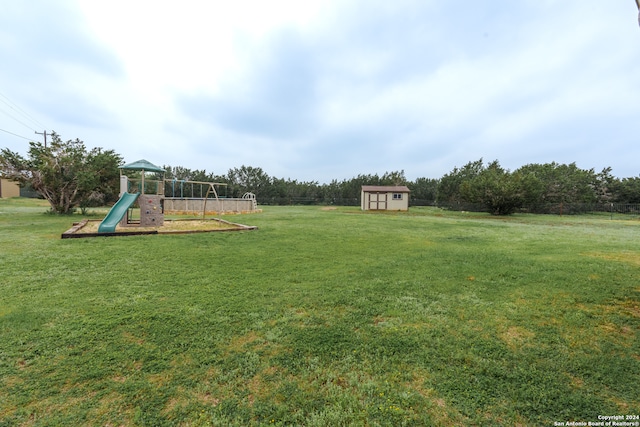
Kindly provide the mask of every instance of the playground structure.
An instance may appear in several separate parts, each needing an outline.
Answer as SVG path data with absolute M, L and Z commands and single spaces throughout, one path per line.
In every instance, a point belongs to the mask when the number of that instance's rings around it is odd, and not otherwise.
M 165 180 L 165 170 L 145 160 L 139 161 L 125 165 L 120 168 L 120 197 L 100 224 L 98 229 L 98 233 L 114 233 L 118 224 L 122 227 L 163 227 L 165 213 L 186 214 L 202 214 L 203 220 L 207 214 L 247 213 L 258 211 L 255 196 L 251 193 L 247 193 L 241 198 L 220 197 L 217 188 L 225 188 L 225 194 L 227 184 L 181 180 Z M 134 218 L 136 201 L 139 208 L 139 218 Z

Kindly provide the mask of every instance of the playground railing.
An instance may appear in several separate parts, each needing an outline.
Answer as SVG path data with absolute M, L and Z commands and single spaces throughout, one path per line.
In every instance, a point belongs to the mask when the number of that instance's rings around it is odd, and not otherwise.
M 138 179 L 134 179 L 128 178 L 127 192 L 131 193 L 135 193 L 139 192 L 142 194 L 147 194 L 164 195 L 164 181 L 160 180 Z

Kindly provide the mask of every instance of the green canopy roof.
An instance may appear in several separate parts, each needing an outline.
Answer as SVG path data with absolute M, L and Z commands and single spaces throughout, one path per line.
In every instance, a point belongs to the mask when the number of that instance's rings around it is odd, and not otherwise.
M 164 169 L 154 165 L 146 160 L 143 159 L 120 167 L 120 169 L 135 170 L 142 170 L 152 172 L 159 172 L 164 173 L 165 171 Z

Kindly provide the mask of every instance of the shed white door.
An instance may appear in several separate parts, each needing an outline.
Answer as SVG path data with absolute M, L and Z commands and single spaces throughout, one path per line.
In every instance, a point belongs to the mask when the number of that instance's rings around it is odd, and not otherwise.
M 368 205 L 370 210 L 387 210 L 387 193 L 368 193 L 369 197 L 369 201 Z

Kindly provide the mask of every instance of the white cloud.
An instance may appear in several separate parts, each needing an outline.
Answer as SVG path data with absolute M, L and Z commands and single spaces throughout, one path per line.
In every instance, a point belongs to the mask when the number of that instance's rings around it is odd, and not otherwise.
M 637 48 L 640 43 L 634 5 L 590 0 L 537 0 L 484 2 L 401 0 L 395 2 L 350 0 L 343 1 L 245 0 L 234 2 L 189 0 L 179 3 L 166 1 L 102 2 L 68 0 L 54 4 L 11 3 L 0 18 L 0 53 L 10 66 L 0 68 L 1 92 L 67 138 L 82 138 L 89 145 L 116 149 L 128 162 L 144 157 L 153 162 L 223 173 L 242 164 L 261 167 L 271 175 L 323 182 L 357 175 L 404 169 L 409 178 L 436 177 L 477 158 L 498 159 L 506 167 L 514 168 L 530 162 L 577 162 L 584 168 L 611 166 L 621 176 L 638 176 L 635 121 L 640 112 L 639 91 L 635 78 L 640 70 Z M 0 128 L 19 133 L 31 133 L 0 115 Z M 25 143 L 0 132 L 0 145 L 15 149 Z M 24 28 L 38 29 L 26 34 Z

